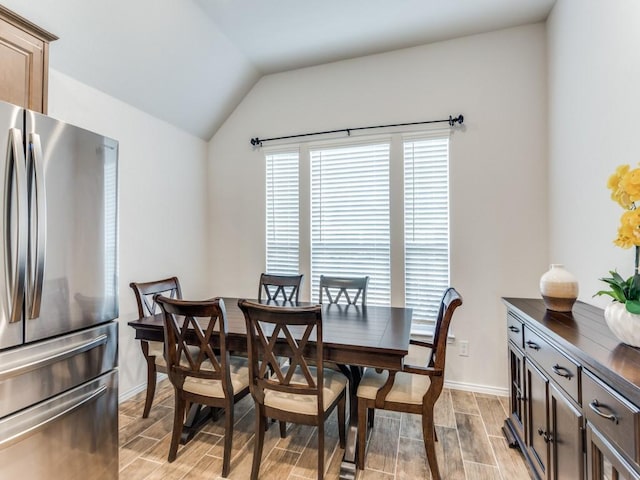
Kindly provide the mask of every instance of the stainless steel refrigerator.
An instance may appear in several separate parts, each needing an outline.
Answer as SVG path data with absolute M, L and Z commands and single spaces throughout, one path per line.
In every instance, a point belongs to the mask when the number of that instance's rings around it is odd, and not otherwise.
M 16 106 L 0 102 L 0 466 L 0 479 L 118 479 L 117 325 L 118 307 L 118 260 L 117 181 L 118 143 L 111 139 Z

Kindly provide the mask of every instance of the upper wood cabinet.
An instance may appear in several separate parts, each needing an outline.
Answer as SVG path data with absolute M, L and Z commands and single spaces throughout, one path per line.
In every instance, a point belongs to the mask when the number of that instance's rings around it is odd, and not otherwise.
M 59 38 L 40 28 L 0 5 L 0 99 L 42 113 L 47 113 L 48 63 L 49 42 Z

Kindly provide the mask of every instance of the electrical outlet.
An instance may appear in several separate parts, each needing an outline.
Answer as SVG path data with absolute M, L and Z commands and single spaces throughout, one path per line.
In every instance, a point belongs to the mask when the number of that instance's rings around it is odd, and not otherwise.
M 469 355 L 469 342 L 465 340 L 464 341 L 460 341 L 459 346 L 459 355 L 461 356 L 468 357 Z

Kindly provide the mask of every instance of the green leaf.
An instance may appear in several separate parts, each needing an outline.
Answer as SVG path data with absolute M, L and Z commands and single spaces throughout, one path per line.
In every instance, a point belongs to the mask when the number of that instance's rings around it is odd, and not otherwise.
M 631 300 L 640 300 L 640 275 L 636 274 L 632 277 L 630 277 L 631 283 L 630 285 L 628 299 Z
M 591 297 L 606 295 L 607 295 L 611 297 L 615 300 L 618 300 L 615 296 L 612 291 L 608 291 L 602 290 L 597 292 Z
M 640 314 L 640 301 L 636 300 L 630 300 L 625 303 L 625 304 L 627 311 L 633 314 Z
M 625 282 L 625 281 L 615 270 L 609 272 L 612 276 L 615 281 L 619 284 L 624 284 Z
M 592 296 L 596 296 L 607 295 L 611 297 L 615 300 L 620 302 L 621 303 L 625 303 L 626 299 L 622 296 L 613 291 L 605 290 L 601 290 Z

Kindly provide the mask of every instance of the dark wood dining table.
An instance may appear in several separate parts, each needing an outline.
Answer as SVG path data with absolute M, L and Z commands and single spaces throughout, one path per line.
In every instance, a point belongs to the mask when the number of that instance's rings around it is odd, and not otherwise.
M 402 369 L 404 358 L 408 353 L 412 315 L 412 308 L 328 304 L 323 306 L 322 314 L 324 349 L 324 361 L 337 363 L 349 378 L 350 412 L 346 446 L 339 479 L 354 479 L 356 474 L 357 402 L 356 392 L 360 378 L 361 367 L 394 370 Z M 246 352 L 246 329 L 244 317 L 237 304 L 239 298 L 223 298 L 225 304 L 228 330 L 227 347 L 231 351 Z M 163 341 L 163 319 L 161 313 L 153 316 L 141 318 L 127 323 L 135 329 L 135 339 L 151 341 Z M 306 301 L 295 304 L 287 302 L 286 305 L 312 305 Z M 313 350 L 313 341 L 309 345 Z

